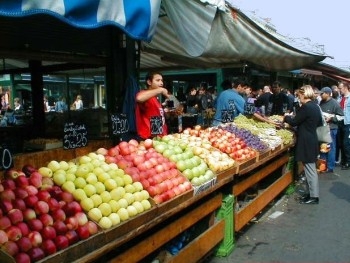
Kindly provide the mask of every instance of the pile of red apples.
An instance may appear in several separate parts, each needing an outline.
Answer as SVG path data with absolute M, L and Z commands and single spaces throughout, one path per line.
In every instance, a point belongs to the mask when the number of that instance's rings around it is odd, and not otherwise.
M 18 262 L 34 262 L 40 260 L 65 248 L 81 240 L 87 239 L 98 231 L 98 226 L 87 218 L 79 203 L 75 201 L 72 194 L 64 191 L 59 187 L 55 186 L 51 178 L 44 178 L 35 168 L 30 165 L 25 165 L 21 171 L 18 171 L 13 169 L 5 171 L 3 178 L 0 183 L 0 248 L 14 258 Z

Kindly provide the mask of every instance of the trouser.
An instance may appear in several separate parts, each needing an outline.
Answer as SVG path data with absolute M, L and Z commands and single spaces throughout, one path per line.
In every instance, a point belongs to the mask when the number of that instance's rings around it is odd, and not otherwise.
M 329 144 L 330 148 L 328 153 L 321 153 L 320 155 L 321 159 L 326 160 L 328 170 L 334 170 L 335 166 L 336 156 L 336 142 L 338 129 L 331 129 L 330 132 L 332 138 L 332 142 Z
M 307 181 L 307 186 L 310 197 L 319 197 L 319 184 L 317 171 L 316 167 L 316 163 L 303 163 L 304 167 L 305 176 Z
M 342 155 L 342 159 L 344 162 L 344 164 L 349 164 L 350 166 L 350 124 L 346 124 L 348 125 L 343 125 L 343 139 L 342 150 L 343 148 L 342 154 L 344 154 L 344 158 Z

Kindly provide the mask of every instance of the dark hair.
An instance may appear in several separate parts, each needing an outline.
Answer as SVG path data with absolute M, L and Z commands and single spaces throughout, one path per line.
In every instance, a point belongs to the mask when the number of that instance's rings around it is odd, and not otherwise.
M 282 86 L 280 82 L 278 81 L 274 81 L 272 85 L 272 88 L 280 88 Z
M 152 72 L 148 72 L 145 77 L 145 78 L 146 85 L 148 80 L 152 81 L 155 75 L 161 75 L 163 77 L 162 73 L 155 71 L 150 71 Z
M 238 78 L 239 79 L 235 79 L 233 82 L 233 87 L 236 88 L 240 85 L 243 87 L 248 86 L 249 86 L 249 82 L 247 80 Z
M 225 80 L 221 83 L 221 87 L 225 90 L 232 88 L 232 85 L 231 81 L 226 79 L 227 80 Z

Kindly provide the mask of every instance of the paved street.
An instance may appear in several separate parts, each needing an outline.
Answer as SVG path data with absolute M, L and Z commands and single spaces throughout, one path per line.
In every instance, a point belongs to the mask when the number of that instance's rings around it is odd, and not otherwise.
M 337 167 L 334 174 L 320 174 L 320 205 L 301 205 L 295 199 L 298 194 L 295 193 L 289 196 L 284 196 L 273 206 L 259 218 L 244 229 L 243 233 L 236 234 L 236 243 L 235 248 L 230 256 L 222 258 L 215 257 L 208 260 L 211 263 L 263 263 L 271 262 L 310 263 L 340 263 L 350 262 L 350 170 L 345 171 Z M 274 217 L 279 212 L 284 212 L 280 216 Z M 297 186 L 296 190 L 302 189 Z

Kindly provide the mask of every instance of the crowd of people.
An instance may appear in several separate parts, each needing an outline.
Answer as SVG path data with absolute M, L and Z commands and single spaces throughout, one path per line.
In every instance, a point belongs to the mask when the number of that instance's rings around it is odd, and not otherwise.
M 169 101 L 175 101 L 171 105 L 184 103 L 185 113 L 198 114 L 198 123 L 203 125 L 203 112 L 211 108 L 214 113 L 211 125 L 215 126 L 234 121 L 235 117 L 241 114 L 272 124 L 279 128 L 286 122 L 296 133 L 295 160 L 303 164 L 309 192 L 300 198 L 300 204 L 319 204 L 318 170 L 316 165 L 319 157 L 324 159 L 327 165 L 326 173 L 333 173 L 336 164 L 341 165 L 341 169 L 350 169 L 350 118 L 349 83 L 342 82 L 331 87 L 324 87 L 320 90 L 309 85 L 305 85 L 293 91 L 282 86 L 281 82 L 277 81 L 260 89 L 253 89 L 248 81 L 244 79 L 226 80 L 221 83 L 222 90 L 218 95 L 203 84 L 199 88 L 189 87 L 187 94 L 181 93 L 181 99 L 177 98 L 165 88 L 162 74 L 158 72 L 148 73 L 146 78 L 147 89 L 139 92 L 136 96 L 136 123 L 139 139 L 146 139 L 161 134 L 167 134 L 164 110 Z M 321 152 L 316 132 L 317 127 L 322 125 L 324 119 L 330 127 L 332 139 L 327 152 Z M 162 105 L 158 98 L 161 94 L 167 103 Z M 275 115 L 280 116 L 281 123 L 269 117 Z

